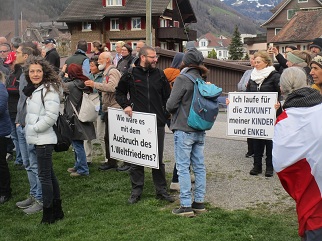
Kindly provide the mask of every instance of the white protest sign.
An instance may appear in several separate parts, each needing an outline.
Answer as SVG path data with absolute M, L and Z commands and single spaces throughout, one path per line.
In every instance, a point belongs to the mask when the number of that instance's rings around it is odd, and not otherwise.
M 137 112 L 133 112 L 132 118 L 125 114 L 123 110 L 108 107 L 109 138 L 110 146 L 110 156 L 113 158 L 138 165 L 159 169 L 158 143 L 157 132 L 157 123 L 156 114 Z
M 227 136 L 239 136 L 252 138 L 259 139 L 272 139 L 274 132 L 274 127 L 276 116 L 276 111 L 274 106 L 277 102 L 277 92 L 229 92 L 228 97 L 230 102 L 228 106 L 227 119 Z

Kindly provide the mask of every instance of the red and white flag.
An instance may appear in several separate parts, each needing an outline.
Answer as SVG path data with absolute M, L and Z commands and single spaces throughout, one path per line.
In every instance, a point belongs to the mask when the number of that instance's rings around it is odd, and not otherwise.
M 322 104 L 311 107 L 291 108 L 286 109 L 277 119 L 274 132 L 273 143 L 273 166 L 284 188 L 296 202 L 296 207 L 298 216 L 299 228 L 299 235 L 303 237 L 305 230 L 314 230 L 322 227 L 322 144 Z

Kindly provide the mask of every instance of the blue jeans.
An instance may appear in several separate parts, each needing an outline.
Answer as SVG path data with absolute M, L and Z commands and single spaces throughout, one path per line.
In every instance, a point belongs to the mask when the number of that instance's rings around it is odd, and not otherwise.
M 84 147 L 84 141 L 82 140 L 73 140 L 72 143 L 75 153 L 75 162 L 74 169 L 76 169 L 78 174 L 85 175 L 89 175 L 89 169 L 87 163 L 86 155 Z
M 37 201 L 42 201 L 42 191 L 40 182 L 38 176 L 38 168 L 36 152 L 35 146 L 27 144 L 25 137 L 25 133 L 24 128 L 20 125 L 16 127 L 19 145 L 20 150 L 23 161 L 23 164 L 27 172 L 28 179 L 30 186 L 30 195 L 34 197 Z
M 206 191 L 206 172 L 204 162 L 204 154 L 205 132 L 200 131 L 198 132 L 184 132 L 177 129 L 174 134 L 175 153 L 175 157 L 176 165 L 178 171 L 180 190 L 180 202 L 181 206 L 186 207 L 191 207 L 192 202 L 191 185 L 191 181 L 189 169 L 190 163 L 192 166 L 192 168 L 195 175 L 195 180 L 194 201 L 199 203 L 203 203 Z
M 60 190 L 58 182 L 53 169 L 52 154 L 52 153 L 54 149 L 54 145 L 37 145 L 35 146 L 36 150 L 38 163 L 39 173 L 39 179 L 41 183 L 42 187 L 43 195 L 43 206 L 44 208 L 48 208 L 52 206 L 54 198 L 55 199 L 60 199 Z
M 19 145 L 18 138 L 17 134 L 16 129 L 15 119 L 11 119 L 11 125 L 12 129 L 11 131 L 11 135 L 10 135 L 15 147 L 16 151 L 16 157 L 15 164 L 23 164 L 22 156 L 21 155 Z

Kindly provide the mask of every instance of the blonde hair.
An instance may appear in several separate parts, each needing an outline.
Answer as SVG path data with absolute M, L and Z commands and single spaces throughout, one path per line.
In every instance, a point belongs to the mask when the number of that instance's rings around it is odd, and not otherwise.
M 273 65 L 272 60 L 269 54 L 265 51 L 259 51 L 255 53 L 254 54 L 254 58 L 259 57 L 261 57 L 263 61 L 263 62 L 267 64 L 267 66 L 271 66 Z

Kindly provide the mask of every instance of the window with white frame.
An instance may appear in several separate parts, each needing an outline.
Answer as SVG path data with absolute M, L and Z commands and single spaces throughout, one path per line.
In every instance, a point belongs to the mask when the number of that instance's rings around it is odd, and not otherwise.
M 91 27 L 91 23 L 87 22 L 82 22 L 82 31 L 91 31 L 92 30 Z
M 131 25 L 131 30 L 141 30 L 141 18 L 132 18 Z
M 116 42 L 110 42 L 110 51 L 115 51 L 116 47 Z
M 113 30 L 115 31 L 119 30 L 119 19 L 117 18 L 111 18 L 110 23 L 110 30 L 113 31 Z
M 180 51 L 179 44 L 180 43 L 174 43 L 174 50 L 178 52 Z
M 136 50 L 137 44 L 137 42 L 133 42 L 131 43 L 132 45 L 132 49 L 135 50 Z
M 160 45 L 161 49 L 167 49 L 167 43 L 165 42 L 160 42 Z
M 307 50 L 307 46 L 305 45 L 303 45 L 302 48 L 303 51 Z
M 168 9 L 173 10 L 173 1 L 171 0 L 168 5 L 167 8 Z
M 222 51 L 218 51 L 218 57 L 222 57 Z
M 160 19 L 160 27 L 167 27 L 168 25 L 168 20 L 164 19 Z
M 122 0 L 106 0 L 106 5 L 109 6 L 122 6 Z
M 281 32 L 281 28 L 275 28 L 275 34 L 276 36 L 279 32 L 280 30 Z
M 200 43 L 200 47 L 206 47 L 207 45 L 207 41 L 205 40 L 201 40 Z
M 287 12 L 287 20 L 290 20 L 294 15 L 297 11 L 298 10 L 292 9 L 288 9 Z

